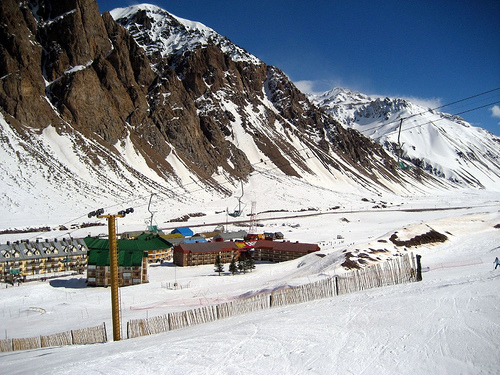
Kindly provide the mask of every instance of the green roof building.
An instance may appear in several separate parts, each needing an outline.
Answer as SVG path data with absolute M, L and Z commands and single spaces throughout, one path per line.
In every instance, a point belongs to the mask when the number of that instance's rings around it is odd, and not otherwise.
M 128 263 L 135 261 L 135 262 L 142 261 L 137 254 L 132 256 L 132 252 L 137 253 L 145 252 L 147 254 L 148 262 L 150 263 L 154 262 L 159 263 L 172 258 L 172 253 L 173 245 L 168 241 L 157 234 L 147 233 L 143 233 L 132 239 L 118 239 L 117 242 L 119 260 L 119 266 L 123 264 L 120 263 L 122 261 L 127 262 L 122 265 L 125 266 L 132 266 Z M 90 237 L 85 238 L 85 242 L 89 250 L 89 258 L 94 252 L 94 250 L 103 250 L 108 251 L 109 247 L 109 240 L 105 239 Z M 109 265 L 109 255 L 106 263 Z
M 154 260 L 166 255 L 169 250 L 171 251 L 172 246 L 169 242 L 154 234 L 143 234 L 134 239 L 121 239 L 117 240 L 118 255 L 118 278 L 120 286 L 133 285 L 148 282 L 147 269 L 147 265 L 150 258 Z M 84 239 L 88 249 L 88 257 L 87 282 L 89 286 L 108 286 L 111 284 L 109 247 L 109 240 L 98 238 L 88 237 Z

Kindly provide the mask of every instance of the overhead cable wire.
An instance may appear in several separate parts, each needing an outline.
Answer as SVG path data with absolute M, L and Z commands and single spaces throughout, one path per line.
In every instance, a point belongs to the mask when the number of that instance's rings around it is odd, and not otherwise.
M 500 90 L 500 87 L 485 91 L 465 98 L 464 98 L 445 104 L 439 106 L 434 108 L 430 108 L 424 111 L 418 112 L 402 119 L 405 120 L 430 112 L 446 107 L 450 106 L 478 97 Z M 379 125 L 375 125 L 371 127 L 362 129 L 357 129 L 359 132 L 364 133 L 368 131 L 383 127 L 391 124 L 399 122 L 402 118 L 400 118 Z M 487 105 L 469 110 L 468 112 L 488 106 L 492 104 L 487 104 Z M 466 113 L 465 111 L 460 113 Z
M 430 120 L 424 123 L 415 125 L 413 126 L 402 129 L 401 131 L 406 131 L 426 125 L 430 124 L 434 124 L 436 122 L 447 119 L 448 118 L 442 118 L 444 117 L 434 120 Z M 470 109 L 454 114 L 450 115 L 453 116 L 458 116 L 462 114 L 470 112 L 487 107 L 491 105 L 497 104 L 500 103 L 500 99 L 499 101 L 494 102 L 481 106 Z M 384 134 L 386 135 L 394 133 L 398 131 L 399 130 L 395 129 Z
M 433 110 L 441 109 L 442 108 L 456 104 L 461 102 L 475 98 L 492 92 L 500 90 L 500 87 L 493 89 L 474 95 L 446 104 L 440 106 L 432 109 Z
M 200 191 L 207 190 L 207 187 L 202 187 L 192 190 L 187 190 L 186 187 L 195 184 L 207 182 L 214 179 L 207 177 L 186 184 L 181 186 L 175 186 L 174 189 L 183 189 L 183 192 L 176 192 L 171 189 L 168 191 L 178 199 Z M 104 207 L 107 210 L 114 207 L 120 207 L 132 205 L 137 208 L 138 207 L 146 206 L 148 202 L 141 204 L 133 204 L 133 203 L 150 197 L 151 193 L 148 194 L 129 199 L 119 203 Z M 268 168 L 264 170 L 258 170 L 254 168 L 260 164 L 266 164 L 271 159 L 249 164 L 255 169 L 248 175 L 262 174 L 262 175 L 271 170 L 278 169 L 285 166 L 290 165 L 290 161 L 276 165 L 272 168 Z M 83 214 L 64 223 L 59 225 L 59 227 L 68 225 L 88 216 L 88 214 Z M 157 196 L 158 202 L 163 202 L 172 198 L 164 193 L 158 193 L 164 195 L 164 197 Z M 27 239 L 30 240 L 51 231 L 50 228 L 49 230 L 37 233 Z M 223 186 L 226 185 L 232 188 L 230 181 L 215 181 L 216 183 Z M 70 234 L 83 228 L 78 228 L 65 232 L 65 233 L 55 237 L 56 238 L 62 237 L 67 234 Z M 292 155 L 298 155 L 295 153 L 311 149 L 308 147 L 304 147 L 297 150 Z M 285 153 L 291 157 L 292 153 Z M 304 159 L 307 160 L 312 158 L 312 156 Z

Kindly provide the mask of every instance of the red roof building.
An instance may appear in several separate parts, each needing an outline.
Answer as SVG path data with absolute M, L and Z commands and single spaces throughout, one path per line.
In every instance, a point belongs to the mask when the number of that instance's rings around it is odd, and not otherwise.
M 285 241 L 259 240 L 255 241 L 235 242 L 219 242 L 193 243 L 182 243 L 174 247 L 173 263 L 179 266 L 192 266 L 206 264 L 214 264 L 217 255 L 220 255 L 222 263 L 229 263 L 233 257 L 238 258 L 241 253 L 248 253 L 253 255 L 254 260 L 278 262 L 290 260 L 321 250 L 317 244 L 313 244 Z
M 181 243 L 174 247 L 173 264 L 180 266 L 193 266 L 207 264 L 214 264 L 217 255 L 220 255 L 222 263 L 230 263 L 233 257 L 237 258 L 239 257 L 240 249 L 235 242 L 220 242 L 215 242 L 183 243 Z
M 264 240 L 258 240 L 253 247 L 253 256 L 254 260 L 270 261 L 275 262 L 280 262 L 295 259 L 320 250 L 319 246 L 316 244 L 301 243 L 297 242 Z

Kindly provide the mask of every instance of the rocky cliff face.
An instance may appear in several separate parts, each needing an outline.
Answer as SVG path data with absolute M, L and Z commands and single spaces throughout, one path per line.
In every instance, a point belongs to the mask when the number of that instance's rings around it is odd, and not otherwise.
M 318 161 L 322 171 L 332 175 L 343 174 L 358 182 L 383 185 L 400 179 L 393 162 L 380 146 L 352 130 L 346 130 L 327 113 L 313 105 L 278 68 L 267 65 L 203 25 L 179 19 L 156 7 L 132 7 L 101 15 L 95 0 L 72 0 L 61 2 L 47 0 L 25 1 L 3 0 L 0 4 L 0 38 L 5 41 L 0 48 L 0 105 L 3 116 L 12 129 L 1 132 L 11 145 L 5 149 L 13 163 L 39 163 L 40 169 L 59 170 L 59 180 L 71 178 L 83 191 L 95 192 L 98 185 L 113 180 L 115 191 L 135 191 L 139 185 L 147 190 L 158 189 L 168 194 L 167 184 L 183 185 L 187 174 L 204 185 L 224 193 L 228 192 L 221 182 L 245 179 L 260 162 L 289 175 L 304 179 L 319 172 L 316 161 L 311 167 L 311 159 Z M 71 154 L 71 164 L 64 161 L 44 143 L 52 132 L 69 142 L 64 155 Z M 22 145 L 22 152 L 14 151 L 16 142 Z M 85 176 L 74 171 L 85 167 Z M 132 161 L 141 159 L 141 168 Z M 75 159 L 81 163 L 77 169 Z

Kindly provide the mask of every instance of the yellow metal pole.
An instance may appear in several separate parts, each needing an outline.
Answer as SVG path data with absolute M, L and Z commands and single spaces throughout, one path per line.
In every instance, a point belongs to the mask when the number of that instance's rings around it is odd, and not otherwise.
M 111 296 L 112 312 L 113 334 L 113 341 L 119 341 L 121 337 L 120 326 L 119 292 L 118 290 L 119 286 L 118 277 L 118 255 L 115 220 L 118 217 L 124 217 L 124 215 L 119 214 L 115 215 L 106 215 L 98 216 L 98 218 L 107 218 L 108 222 L 109 253 L 110 259 L 111 283 Z

